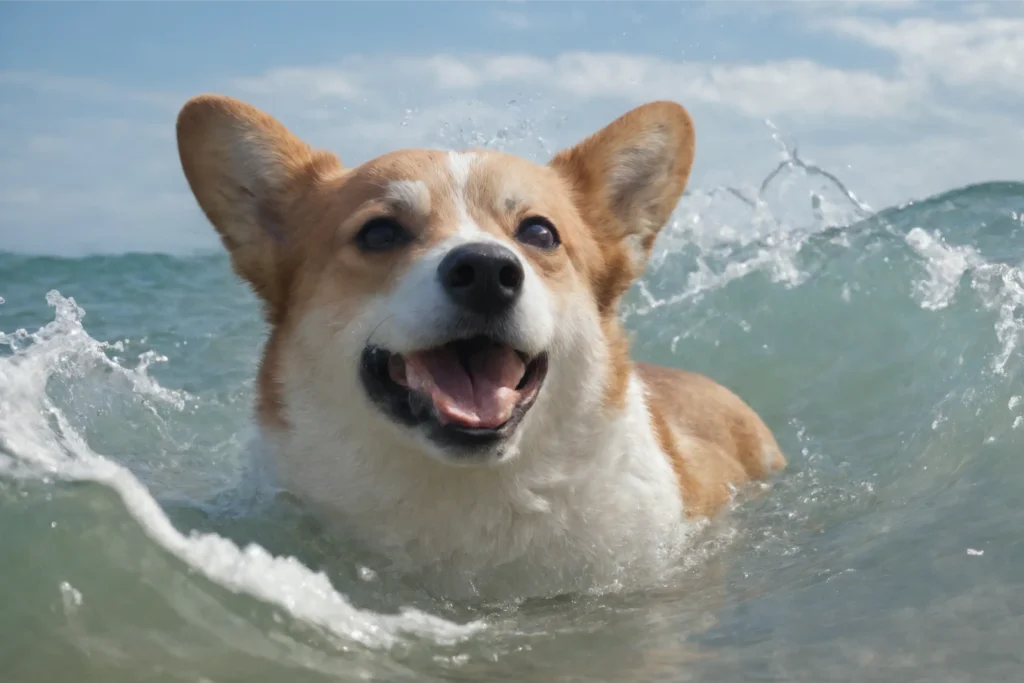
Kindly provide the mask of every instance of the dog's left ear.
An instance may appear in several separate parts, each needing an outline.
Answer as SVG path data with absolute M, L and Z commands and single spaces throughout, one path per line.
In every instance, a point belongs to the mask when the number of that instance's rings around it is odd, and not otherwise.
M 630 279 L 642 272 L 658 233 L 668 220 L 686 186 L 694 156 L 694 133 L 692 121 L 686 109 L 675 102 L 657 101 L 635 108 L 577 145 L 556 155 L 549 164 L 570 183 L 578 210 L 601 241 L 623 244 L 631 269 Z

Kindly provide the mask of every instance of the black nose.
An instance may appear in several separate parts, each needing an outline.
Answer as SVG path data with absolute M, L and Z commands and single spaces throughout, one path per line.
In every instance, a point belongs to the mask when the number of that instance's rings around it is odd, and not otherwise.
M 444 288 L 455 303 L 478 314 L 487 315 L 497 315 L 510 308 L 520 295 L 524 276 L 523 268 L 518 258 L 509 250 L 497 244 L 475 243 L 453 248 L 444 258 L 438 268 L 439 277 Z

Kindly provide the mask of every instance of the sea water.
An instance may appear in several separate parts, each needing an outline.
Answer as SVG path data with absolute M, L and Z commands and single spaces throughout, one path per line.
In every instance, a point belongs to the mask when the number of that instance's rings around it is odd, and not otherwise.
M 742 395 L 775 431 L 790 463 L 771 483 L 741 489 L 729 510 L 698 529 L 676 572 L 657 585 L 505 603 L 459 603 L 438 599 L 328 540 L 295 501 L 264 496 L 246 472 L 255 368 L 266 332 L 256 302 L 220 252 L 181 257 L 143 253 L 66 259 L 0 254 L 0 680 L 9 683 L 188 681 L 988 681 L 1024 681 L 1024 183 L 995 183 L 952 189 L 938 196 L 877 212 L 866 206 L 836 177 L 790 154 L 758 190 L 694 189 L 683 198 L 645 274 L 621 308 L 638 358 L 705 373 Z

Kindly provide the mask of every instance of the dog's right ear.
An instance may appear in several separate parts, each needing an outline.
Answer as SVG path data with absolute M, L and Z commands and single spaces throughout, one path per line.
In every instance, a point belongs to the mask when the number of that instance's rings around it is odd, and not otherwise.
M 177 118 L 177 143 L 182 166 L 189 185 L 202 210 L 216 229 L 229 253 L 236 272 L 250 282 L 257 293 L 273 310 L 281 303 L 281 271 L 289 242 L 298 228 L 289 219 L 295 199 L 308 184 L 324 174 L 341 169 L 340 161 L 331 153 L 314 150 L 295 136 L 274 118 L 247 104 L 226 96 L 202 95 L 188 100 Z

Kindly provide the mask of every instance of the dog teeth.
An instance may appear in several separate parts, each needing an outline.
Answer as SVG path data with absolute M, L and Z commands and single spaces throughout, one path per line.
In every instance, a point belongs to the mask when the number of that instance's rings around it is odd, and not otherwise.
M 433 407 L 432 401 L 426 396 L 418 392 L 410 392 L 408 402 L 410 410 L 416 418 L 421 418 L 427 415 Z

